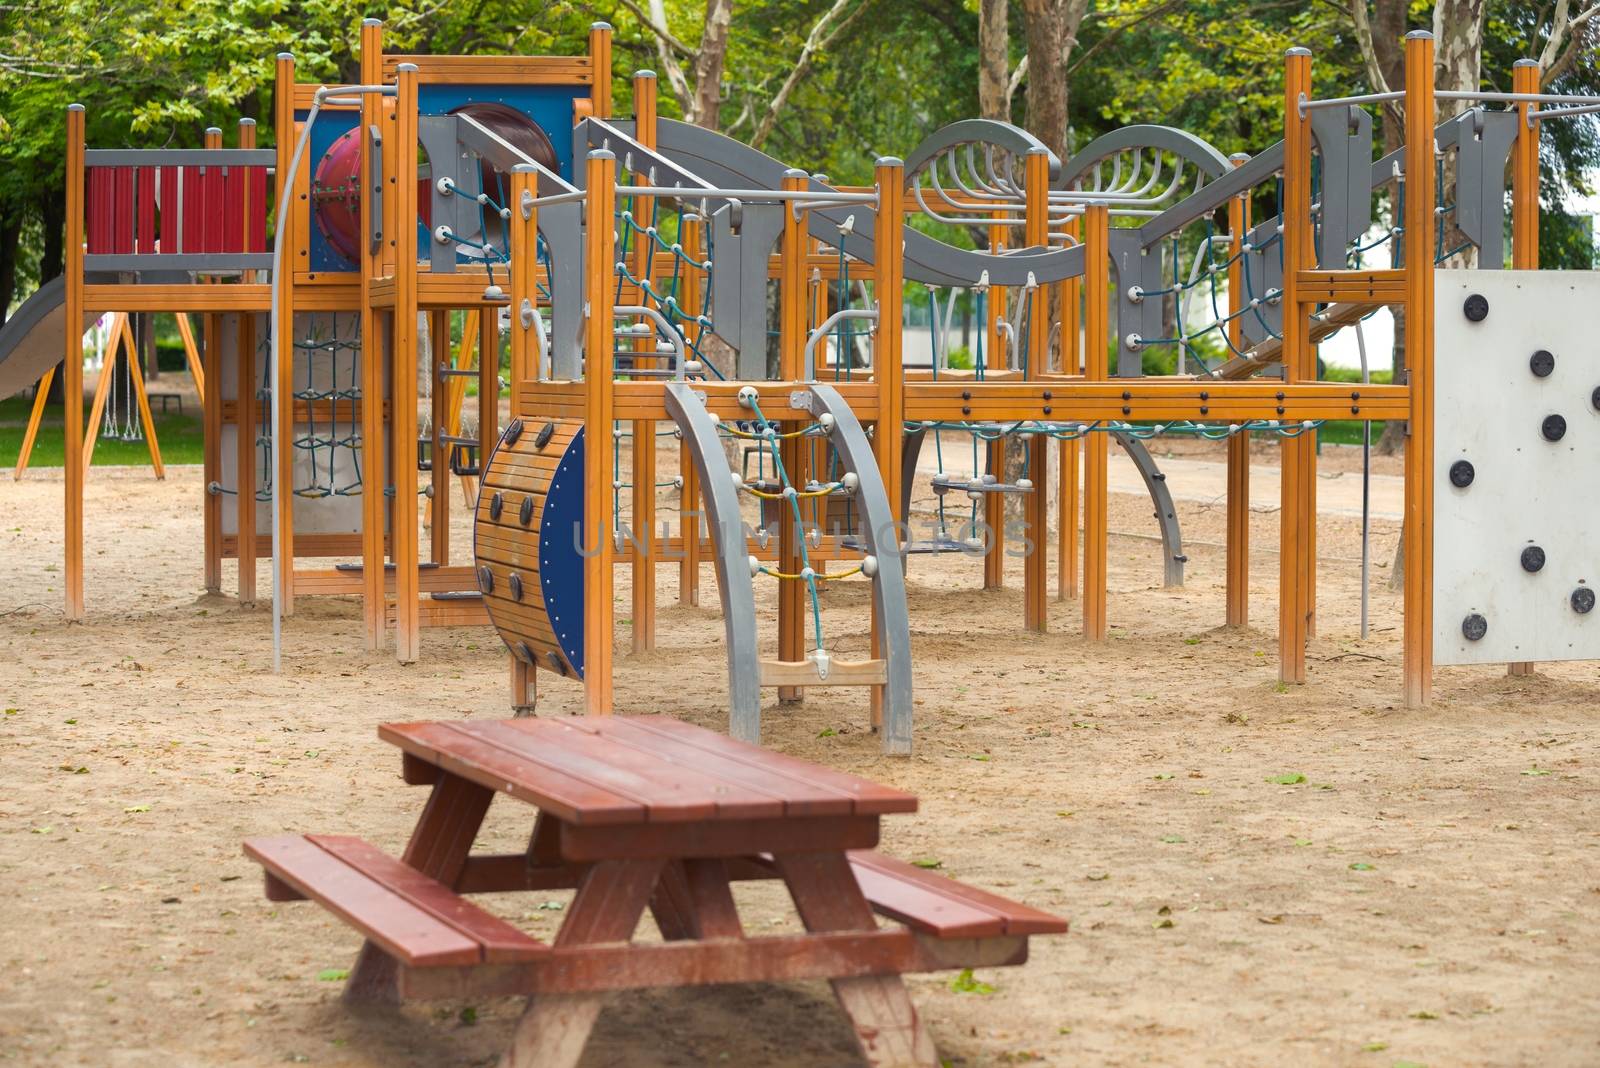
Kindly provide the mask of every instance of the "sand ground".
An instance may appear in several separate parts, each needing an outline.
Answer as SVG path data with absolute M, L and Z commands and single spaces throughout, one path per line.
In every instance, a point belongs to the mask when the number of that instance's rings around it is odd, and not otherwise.
M 1440 669 L 1433 706 L 1409 711 L 1399 702 L 1400 604 L 1386 581 L 1398 524 L 1374 522 L 1372 636 L 1358 637 L 1359 524 L 1331 510 L 1319 522 L 1319 613 L 1307 687 L 1278 686 L 1275 665 L 1276 515 L 1258 492 L 1254 528 L 1252 628 L 1222 629 L 1223 504 L 1180 478 L 1172 474 L 1190 555 L 1187 586 L 1164 590 L 1147 498 L 1114 496 L 1109 642 L 1082 642 L 1076 603 L 1052 600 L 1049 635 L 1023 634 L 1019 562 L 1011 562 L 1006 589 L 983 592 L 978 564 L 959 557 L 917 558 L 909 580 L 917 673 L 915 756 L 881 758 L 861 693 L 818 691 L 797 707 L 766 706 L 767 744 L 918 792 L 922 811 L 886 821 L 884 850 L 1071 917 L 1070 935 L 1038 940 L 1026 967 L 979 972 L 993 993 L 956 993 L 944 974 L 909 981 L 950 1065 L 1591 1065 L 1600 1063 L 1600 789 L 1600 688 L 1593 665 L 1553 665 L 1522 679 L 1491 669 Z M 201 590 L 199 470 L 94 469 L 88 494 L 88 623 L 67 627 L 60 616 L 60 471 L 0 483 L 0 870 L 0 1062 L 36 1065 L 492 1065 L 521 1007 L 516 1001 L 411 1005 L 397 1016 L 350 1016 L 326 973 L 349 966 L 359 940 L 316 906 L 269 904 L 239 839 L 291 830 L 353 833 L 397 851 L 424 798 L 399 782 L 397 754 L 374 734 L 380 721 L 506 715 L 504 648 L 486 628 L 427 631 L 418 665 L 363 651 L 355 602 L 305 599 L 286 627 L 286 671 L 268 671 L 269 610 L 235 603 L 231 563 L 220 595 Z M 600 1019 L 584 1065 L 853 1065 L 849 1032 L 823 983 L 617 995 Z M 701 608 L 678 605 L 676 567 L 661 568 L 660 648 L 631 656 L 620 624 L 617 704 L 722 728 L 726 686 L 711 568 Z M 866 588 L 851 582 L 826 596 L 828 643 L 850 658 L 866 650 Z M 565 894 L 490 897 L 488 905 L 537 934 L 553 933 Z M 738 891 L 750 929 L 795 929 L 792 908 L 769 886 Z M 503 799 L 489 814 L 489 849 L 524 843 L 530 813 Z M 543 676 L 540 715 L 568 715 L 580 702 L 576 686 Z M 628 576 L 619 571 L 619 617 L 628 617 Z M 1350 471 L 1349 456 L 1331 455 L 1324 472 Z M 1216 463 L 1202 446 L 1179 459 Z

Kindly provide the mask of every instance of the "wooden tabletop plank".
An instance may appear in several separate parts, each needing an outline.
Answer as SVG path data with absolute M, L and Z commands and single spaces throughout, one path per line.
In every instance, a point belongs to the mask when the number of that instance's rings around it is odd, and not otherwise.
M 682 822 L 712 819 L 717 816 L 717 805 L 709 791 L 690 791 L 641 773 L 625 765 L 632 763 L 617 747 L 584 745 L 595 740 L 588 736 L 563 729 L 557 721 L 528 719 L 509 721 L 467 721 L 458 725 L 458 729 L 530 762 L 588 783 L 599 789 L 628 798 L 643 807 L 644 815 L 638 822 Z
M 868 780 L 767 749 L 751 745 L 667 716 L 626 717 L 627 723 L 696 748 L 747 764 L 780 781 L 799 781 L 814 789 L 835 792 L 851 799 L 854 813 L 862 815 L 915 812 L 918 802 L 914 795 L 874 783 Z
M 536 958 L 550 951 L 550 947 L 482 909 L 416 869 L 388 855 L 360 838 L 340 835 L 306 835 L 308 840 L 338 859 L 482 946 L 484 963 L 513 963 Z
M 785 817 L 844 816 L 853 814 L 855 798 L 838 788 L 819 786 L 770 769 L 753 765 L 740 758 L 693 745 L 675 734 L 653 731 L 638 717 L 614 716 L 572 721 L 572 725 L 624 744 L 650 751 L 667 763 L 688 766 L 746 786 L 783 801 Z
M 786 810 L 782 793 L 722 775 L 699 759 L 676 759 L 661 747 L 651 744 L 652 736 L 609 729 L 615 717 L 584 717 L 549 721 L 563 733 L 581 736 L 562 741 L 562 745 L 629 770 L 658 783 L 672 795 L 708 796 L 716 802 L 716 819 L 770 819 L 784 817 Z M 524 730 L 532 721 L 520 720 L 507 725 L 515 729 Z
M 459 723 L 417 723 L 380 725 L 379 737 L 447 771 L 533 805 L 566 822 L 590 824 L 644 823 L 647 813 L 645 807 L 637 801 L 520 756 L 461 731 Z

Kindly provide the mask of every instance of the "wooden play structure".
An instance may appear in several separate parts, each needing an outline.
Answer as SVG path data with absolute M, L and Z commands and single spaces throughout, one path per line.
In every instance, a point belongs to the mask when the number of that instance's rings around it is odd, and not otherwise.
M 1512 162 L 1512 266 L 1536 268 L 1539 123 L 1597 102 L 1542 95 L 1523 65 L 1512 94 L 1434 92 L 1431 36 L 1410 34 L 1402 93 L 1311 100 L 1309 53 L 1285 57 L 1284 139 L 1252 156 L 1226 157 L 1185 132 L 1147 125 L 1115 131 L 1061 161 L 1022 129 L 978 120 L 938 130 L 905 159 L 879 158 L 870 186 L 837 186 L 720 135 L 657 115 L 654 75 L 634 76 L 632 117 L 613 115 L 609 27 L 596 24 L 583 57 L 389 56 L 374 20 L 361 28 L 362 85 L 297 84 L 292 56 L 278 57 L 277 148 L 260 151 L 246 123 L 237 149 L 165 150 L 85 150 L 81 109 L 69 114 L 67 319 L 113 309 L 202 315 L 207 438 L 205 584 L 220 587 L 222 558 L 238 559 L 240 598 L 253 599 L 255 563 L 276 543 L 275 618 L 310 594 L 358 594 L 366 644 L 415 661 L 423 626 L 495 623 L 510 650 L 513 705 L 531 706 L 537 669 L 582 680 L 588 713 L 613 711 L 615 568 L 631 570 L 631 649 L 655 646 L 658 567 L 678 567 L 680 598 L 696 603 L 702 563 L 714 564 L 726 628 L 731 732 L 758 740 L 763 687 L 792 702 L 813 686 L 865 686 L 886 752 L 910 751 L 912 674 L 904 572 L 925 552 L 981 556 L 983 586 L 1002 585 L 1008 544 L 1022 552 L 1023 626 L 1044 631 L 1049 597 L 1047 484 L 1058 486 L 1056 598 L 1079 598 L 1086 640 L 1108 636 L 1108 455 L 1113 439 L 1135 459 L 1156 503 L 1168 583 L 1182 582 L 1183 553 L 1171 500 L 1143 442 L 1182 433 L 1228 441 L 1226 623 L 1248 622 L 1250 438 L 1278 437 L 1283 459 L 1278 623 L 1280 679 L 1306 682 L 1306 645 L 1316 626 L 1316 428 L 1329 419 L 1406 423 L 1404 694 L 1409 705 L 1429 700 L 1433 659 L 1435 265 L 1470 247 L 1487 267 L 1502 263 L 1503 165 Z M 1384 385 L 1319 381 L 1316 344 L 1380 306 L 1406 307 L 1404 376 Z M 914 367 L 902 357 L 903 302 L 921 285 L 937 323 L 961 290 L 980 305 L 980 356 L 966 371 L 940 356 Z M 841 661 L 823 635 L 818 588 L 850 579 L 872 585 L 871 655 Z M 82 432 L 68 411 L 67 616 L 82 616 Z M 452 479 L 476 480 L 474 560 L 457 563 L 448 537 Z M 1406 147 L 1374 160 L 1370 104 L 1404 98 Z M 762 654 L 752 583 L 777 580 L 776 657 Z M 911 530 L 913 491 L 925 484 L 938 503 L 935 530 Z M 1373 192 L 1394 185 L 1396 216 L 1374 244 Z M 970 235 L 969 248 L 928 237 L 917 220 L 933 220 Z M 945 434 L 972 448 L 971 473 L 945 465 Z M 663 487 L 680 491 L 676 532 L 656 512 Z M 81 340 L 67 338 L 67 389 L 79 387 Z M 477 386 L 476 430 L 462 429 L 469 381 Z M 966 497 L 971 515 L 955 530 L 946 498 Z M 1438 99 L 1475 104 L 1435 124 Z M 939 470 L 924 482 L 917 459 L 931 443 Z M 677 473 L 662 481 L 662 442 L 677 452 Z M 1162 354 L 1177 354 L 1176 372 L 1152 373 Z M 1009 497 L 1022 500 L 1021 523 L 1006 522 Z M 1361 265 L 1380 243 L 1390 264 Z M 276 257 L 265 242 L 274 203 Z

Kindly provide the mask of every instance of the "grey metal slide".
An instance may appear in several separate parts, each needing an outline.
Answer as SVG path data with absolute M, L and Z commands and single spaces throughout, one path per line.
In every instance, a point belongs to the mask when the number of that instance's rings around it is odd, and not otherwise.
M 65 349 L 64 278 L 58 277 L 39 287 L 0 328 L 0 400 L 9 397 L 36 383 L 44 373 L 62 361 Z M 87 329 L 97 316 L 86 315 L 81 328 Z

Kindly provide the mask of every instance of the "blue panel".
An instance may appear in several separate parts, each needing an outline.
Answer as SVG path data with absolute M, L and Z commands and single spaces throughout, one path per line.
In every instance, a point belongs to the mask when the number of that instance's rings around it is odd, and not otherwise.
M 301 166 L 308 175 L 314 176 L 319 163 L 334 141 L 356 125 L 360 114 L 352 111 L 323 111 L 318 114 Z M 309 269 L 313 271 L 346 272 L 358 270 L 359 265 L 348 260 L 329 245 L 313 219 L 310 225 L 309 254 Z M 296 113 L 296 122 L 303 122 L 309 112 L 301 111 Z
M 599 545 L 588 545 L 589 538 L 605 535 L 588 531 L 584 521 L 585 431 L 580 428 L 563 454 L 547 492 L 540 526 L 539 549 L 539 571 L 546 612 L 552 628 L 576 676 L 581 680 L 584 670 L 584 647 L 585 595 L 583 546 L 591 551 L 599 552 Z
M 571 133 L 574 122 L 573 98 L 579 95 L 587 97 L 588 87 L 572 85 L 546 85 L 518 86 L 425 84 L 418 87 L 419 109 L 422 114 L 446 114 L 464 104 L 476 102 L 500 103 L 520 111 L 541 127 L 550 139 L 558 160 L 560 175 L 570 180 L 572 176 L 572 158 Z

